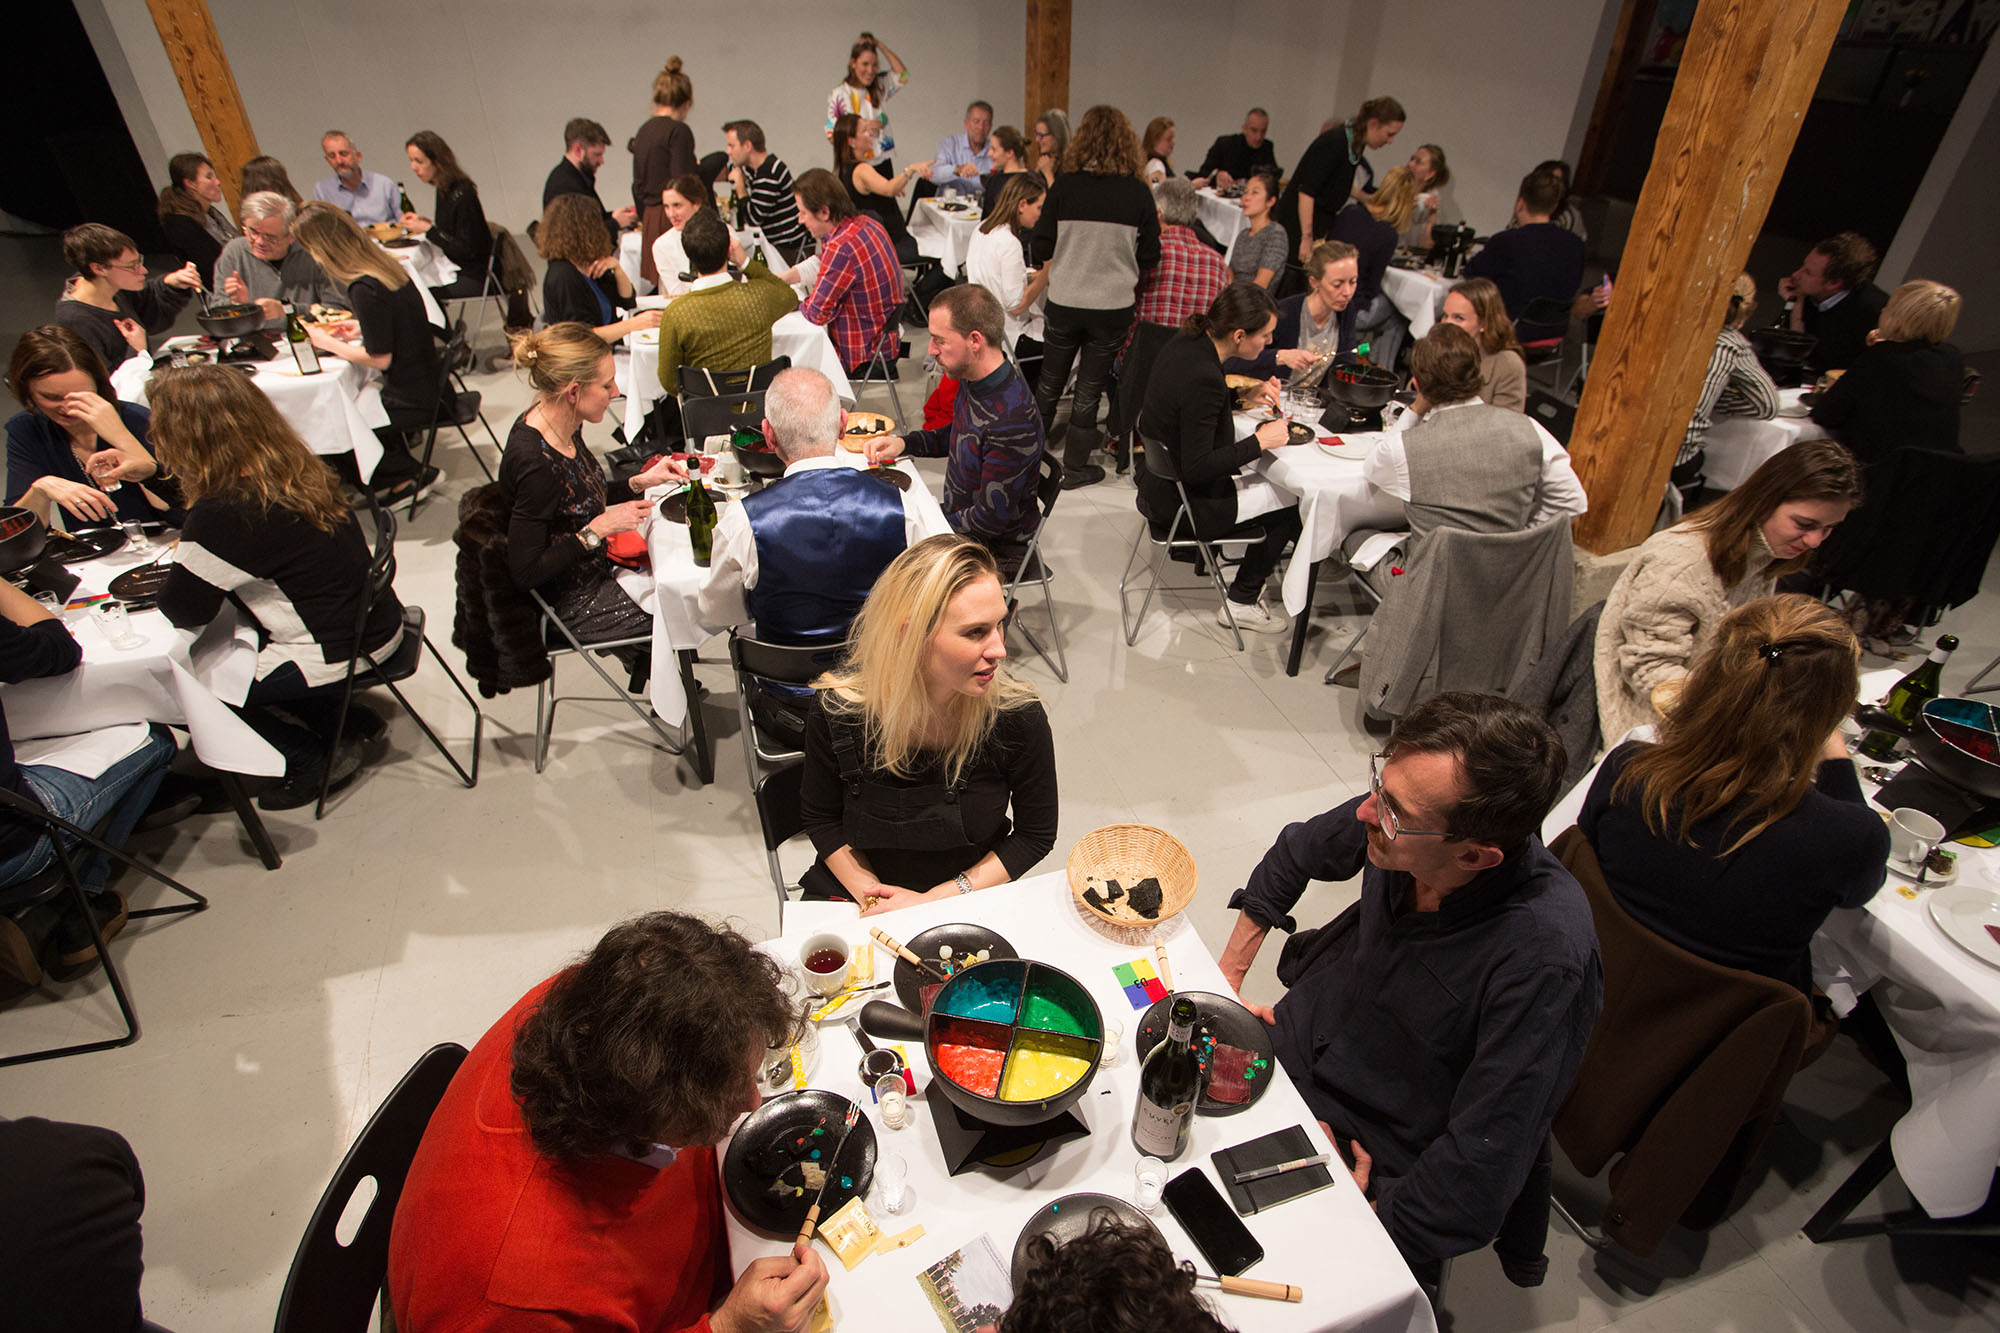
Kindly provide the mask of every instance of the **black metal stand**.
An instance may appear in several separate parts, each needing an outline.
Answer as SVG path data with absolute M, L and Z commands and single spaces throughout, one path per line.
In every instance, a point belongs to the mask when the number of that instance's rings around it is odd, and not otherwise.
M 1020 1166 L 1060 1144 L 1089 1134 L 1089 1128 L 1069 1110 L 1051 1119 L 1026 1126 L 998 1126 L 975 1118 L 941 1096 L 928 1100 L 940 1145 L 950 1175 L 957 1175 L 981 1166 L 1006 1167 Z

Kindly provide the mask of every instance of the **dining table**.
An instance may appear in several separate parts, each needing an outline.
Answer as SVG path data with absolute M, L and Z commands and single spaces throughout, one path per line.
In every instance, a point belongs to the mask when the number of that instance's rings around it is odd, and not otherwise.
M 1742 484 L 1759 466 L 1797 442 L 1828 438 L 1828 432 L 1810 419 L 1808 406 L 1802 401 L 1809 390 L 1804 388 L 1779 389 L 1779 413 L 1769 421 L 1740 416 L 1716 415 L 1703 440 L 1705 487 L 1718 490 L 1731 490 Z
M 973 239 L 979 232 L 982 215 L 978 202 L 955 198 L 928 197 L 917 202 L 908 219 L 908 228 L 920 254 L 939 261 L 947 276 L 955 279 L 960 276 Z
M 854 391 L 824 326 L 812 323 L 795 309 L 780 317 L 771 327 L 772 357 L 787 356 L 793 368 L 813 369 L 826 376 L 843 403 L 855 403 Z M 659 398 L 677 390 L 662 385 L 659 378 L 659 331 L 641 330 L 627 334 L 623 341 L 625 354 L 621 381 L 628 400 L 628 414 L 642 420 Z M 640 308 L 660 308 L 668 303 L 664 298 L 648 297 L 640 300 Z
M 1113 969 L 1151 959 L 1157 940 L 1177 991 L 1233 995 L 1210 950 L 1183 913 L 1141 933 L 1103 923 L 1080 906 L 1061 868 L 968 895 L 946 897 L 862 920 L 854 904 L 795 902 L 784 908 L 781 934 L 759 947 L 795 970 L 807 939 L 837 934 L 852 951 L 873 950 L 874 976 L 888 979 L 896 959 L 869 937 L 874 926 L 905 942 L 932 927 L 968 922 L 995 932 L 1022 955 L 1065 971 L 1086 990 L 1102 1017 L 1104 1042 L 1118 1053 L 1102 1062 L 1071 1110 L 1088 1130 L 1015 1167 L 975 1164 L 951 1175 L 933 1121 L 953 1108 L 939 1093 L 921 1042 L 904 1048 L 915 1082 L 902 1128 L 889 1129 L 858 1073 L 860 1050 L 843 1021 L 861 1008 L 853 999 L 817 1026 L 817 1048 L 805 1082 L 858 1103 L 874 1129 L 878 1164 L 892 1154 L 907 1165 L 906 1206 L 894 1215 L 868 1203 L 884 1237 L 915 1236 L 900 1248 L 875 1251 L 849 1269 L 830 1254 L 828 1300 L 836 1323 L 917 1332 L 941 1326 L 918 1274 L 986 1236 L 1006 1266 L 1023 1226 L 1053 1203 L 1086 1191 L 1131 1201 L 1140 1154 L 1129 1135 L 1141 1072 L 1136 1046 L 1142 1015 Z M 1242 1275 L 1303 1288 L 1298 1304 L 1210 1290 L 1203 1293 L 1231 1327 L 1261 1330 L 1364 1330 L 1370 1333 L 1425 1333 L 1438 1327 L 1429 1303 L 1287 1074 L 1274 1058 L 1265 1090 L 1248 1107 L 1227 1116 L 1196 1115 L 1186 1152 L 1165 1168 L 1168 1178 L 1198 1172 L 1219 1188 L 1224 1183 L 1212 1154 L 1270 1133 L 1297 1128 L 1332 1162 L 1331 1184 L 1242 1219 L 1265 1254 Z M 759 1233 L 730 1204 L 727 1219 L 731 1263 L 738 1272 L 756 1259 L 785 1254 L 795 1238 Z M 1148 1217 L 1176 1258 L 1213 1271 L 1167 1207 L 1158 1204 Z
M 1435 326 L 1446 294 L 1457 280 L 1445 278 L 1440 268 L 1404 268 L 1392 263 L 1382 273 L 1382 290 L 1396 310 L 1409 322 L 1411 340 L 1421 339 Z
M 1197 192 L 1197 215 L 1200 222 L 1224 247 L 1224 258 L 1226 263 L 1232 254 L 1238 237 L 1247 225 L 1239 199 L 1224 198 L 1212 187 L 1202 187 Z
M 409 274 L 415 283 L 429 323 L 440 330 L 449 328 L 441 307 L 430 289 L 447 285 L 457 278 L 461 270 L 435 243 L 424 237 L 417 237 L 415 245 L 400 245 L 383 247 Z
M 384 453 L 374 429 L 390 425 L 389 415 L 381 399 L 381 376 L 368 368 L 322 353 L 319 374 L 304 375 L 287 344 L 280 341 L 273 359 L 249 363 L 252 379 L 315 455 L 327 456 L 352 454 L 361 480 L 370 480 Z M 147 405 L 143 380 L 127 395 L 128 401 Z
M 1811 946 L 1814 980 L 1842 1017 L 1853 1012 L 1863 993 L 1872 996 L 1907 1063 L 1912 1105 L 1896 1122 L 1886 1142 L 1896 1170 L 1915 1199 L 1932 1218 L 1955 1218 L 1984 1205 L 2000 1164 L 2000 963 L 1988 961 L 1949 935 L 1931 908 L 1943 890 L 1891 867 L 1882 886 L 1861 908 L 1833 910 L 1815 935 Z M 1950 843 L 1959 865 L 1952 883 L 2000 893 L 2000 846 Z M 1572 826 L 1603 760 L 1558 803 L 1542 826 L 1545 843 Z M 1899 669 L 1864 673 L 1860 698 L 1877 700 L 1901 678 Z M 1860 759 L 1863 791 L 1879 814 L 1891 813 L 1878 801 L 1880 767 Z M 1652 740 L 1651 726 L 1636 729 L 1623 739 Z

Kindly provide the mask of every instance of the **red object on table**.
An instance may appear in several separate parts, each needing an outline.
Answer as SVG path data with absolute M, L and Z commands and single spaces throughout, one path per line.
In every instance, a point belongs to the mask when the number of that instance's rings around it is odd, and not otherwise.
M 716 456 L 707 454 L 676 452 L 667 456 L 691 470 L 697 469 L 704 475 L 713 471 L 716 464 Z M 662 456 L 657 456 L 648 462 L 649 468 L 659 461 Z
M 956 400 L 959 390 L 959 381 L 948 377 L 941 381 L 925 402 L 923 414 L 923 428 L 929 430 L 950 426 L 954 417 Z

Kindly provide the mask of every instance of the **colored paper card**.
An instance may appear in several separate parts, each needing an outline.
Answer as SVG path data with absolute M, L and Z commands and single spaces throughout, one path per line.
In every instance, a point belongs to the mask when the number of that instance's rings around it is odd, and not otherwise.
M 1167 996 L 1169 992 L 1160 980 L 1150 960 L 1142 958 L 1114 965 L 1114 976 L 1134 1009 L 1144 1009 Z

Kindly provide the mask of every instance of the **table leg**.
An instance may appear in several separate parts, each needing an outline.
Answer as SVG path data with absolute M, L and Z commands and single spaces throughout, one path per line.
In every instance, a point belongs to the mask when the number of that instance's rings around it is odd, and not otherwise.
M 1859 1204 L 1883 1182 L 1895 1167 L 1891 1140 L 1887 1136 L 1833 1193 L 1801 1230 L 1815 1244 L 1832 1238 L 1834 1233 Z
M 218 770 L 216 774 L 233 806 L 243 830 L 250 838 L 262 863 L 267 870 L 277 870 L 282 864 L 282 859 L 255 806 L 242 787 L 240 779 L 236 774 Z
M 705 785 L 714 779 L 714 762 L 712 748 L 693 670 L 697 654 L 692 650 L 678 650 L 676 655 L 687 707 L 687 737 L 686 752 L 700 781 Z
M 1316 561 L 1309 568 L 1304 609 L 1296 616 L 1286 671 L 1287 676 L 1295 677 L 1300 669 L 1303 649 L 1317 581 L 1322 563 Z

